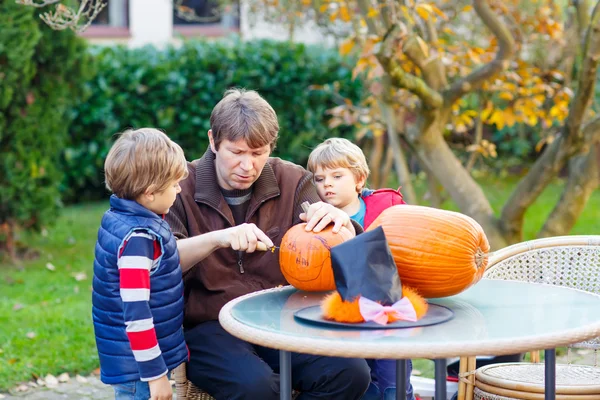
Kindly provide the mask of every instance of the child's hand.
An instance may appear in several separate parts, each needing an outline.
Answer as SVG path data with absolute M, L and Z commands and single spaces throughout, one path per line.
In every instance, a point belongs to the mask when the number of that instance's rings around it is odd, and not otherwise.
M 322 202 L 312 203 L 306 212 L 300 214 L 299 218 L 307 223 L 305 228 L 307 231 L 320 232 L 332 222 L 334 225 L 332 232 L 337 234 L 342 227 L 346 227 L 353 235 L 356 233 L 349 217 L 346 213 L 330 204 L 320 201 Z
M 171 385 L 166 375 L 155 380 L 149 381 L 149 384 L 151 396 L 150 400 L 172 400 L 173 396 Z

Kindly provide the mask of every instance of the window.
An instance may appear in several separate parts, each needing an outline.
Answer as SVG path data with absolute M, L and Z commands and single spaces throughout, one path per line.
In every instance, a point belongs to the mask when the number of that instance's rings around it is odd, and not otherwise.
M 129 26 L 128 9 L 128 0 L 104 0 L 107 4 L 92 23 L 92 26 L 124 27 Z
M 239 2 L 236 1 L 232 4 L 225 6 L 221 4 L 219 0 L 174 0 L 173 19 L 173 24 L 176 31 L 185 36 L 221 36 L 239 29 Z

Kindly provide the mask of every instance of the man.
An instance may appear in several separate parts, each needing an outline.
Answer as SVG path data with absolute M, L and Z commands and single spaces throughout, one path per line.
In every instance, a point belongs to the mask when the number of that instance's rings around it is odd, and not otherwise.
M 251 292 L 286 284 L 280 270 L 277 253 L 256 251 L 258 242 L 269 247 L 280 243 L 283 235 L 292 226 L 303 221 L 307 222 L 306 229 L 317 232 L 333 222 L 335 233 L 343 226 L 355 233 L 355 228 L 347 214 L 326 203 L 320 202 L 309 173 L 301 167 L 270 156 L 277 140 L 279 125 L 273 108 L 254 91 L 230 90 L 214 108 L 210 120 L 211 129 L 208 133 L 210 147 L 202 158 L 189 163 L 189 176 L 181 185 L 182 190 L 166 218 L 178 240 L 178 246 L 184 277 L 186 309 L 184 324 L 186 341 L 190 351 L 187 378 L 218 399 L 239 399 L 266 400 L 279 398 L 279 351 L 250 344 L 228 334 L 217 321 L 219 311 L 227 301 Z M 359 400 L 371 381 L 366 360 L 322 357 L 292 353 L 292 386 L 301 392 L 301 399 Z M 311 205 L 307 212 L 302 213 L 301 204 L 307 200 Z

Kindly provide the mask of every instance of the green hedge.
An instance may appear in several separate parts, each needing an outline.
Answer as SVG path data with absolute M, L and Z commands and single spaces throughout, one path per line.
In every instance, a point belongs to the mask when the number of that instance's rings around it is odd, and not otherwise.
M 65 193 L 68 200 L 78 201 L 93 198 L 100 198 L 106 195 L 103 185 L 102 166 L 114 134 L 127 128 L 150 126 L 162 129 L 181 145 L 190 160 L 201 156 L 207 148 L 210 111 L 229 87 L 240 87 L 256 90 L 269 101 L 278 114 L 281 130 L 275 155 L 305 165 L 310 149 L 329 136 L 351 136 L 351 128 L 328 129 L 326 110 L 336 105 L 331 94 L 313 87 L 339 81 L 344 96 L 357 100 L 362 92 L 362 82 L 351 79 L 351 64 L 346 65 L 336 52 L 284 42 L 262 41 L 241 42 L 235 41 L 199 42 L 195 41 L 162 50 L 148 47 L 133 50 L 121 47 L 101 48 L 95 49 L 99 72 L 89 84 L 91 98 L 76 109 L 77 116 L 70 129 L 72 141 L 64 154 L 66 174 Z
M 59 188 L 63 179 L 60 154 L 66 143 L 74 103 L 80 100 L 84 92 L 81 84 L 93 75 L 91 60 L 85 41 L 77 37 L 71 32 L 58 32 L 50 30 L 39 18 L 37 9 L 16 4 L 14 0 L 0 0 L 0 228 L 0 252 L 16 227 L 36 228 L 54 219 L 61 203 Z

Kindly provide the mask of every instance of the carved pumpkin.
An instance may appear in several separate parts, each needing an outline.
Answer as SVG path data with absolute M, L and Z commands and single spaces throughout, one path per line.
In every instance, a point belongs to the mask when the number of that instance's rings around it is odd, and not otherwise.
M 353 234 L 344 227 L 337 233 L 332 232 L 333 224 L 318 233 L 304 230 L 306 224 L 302 223 L 294 226 L 287 231 L 282 239 L 279 252 L 279 259 L 281 271 L 288 282 L 298 289 L 308 291 L 326 291 L 335 289 L 335 283 L 331 263 L 330 248 L 352 238 Z
M 488 262 L 489 243 L 481 226 L 473 219 L 460 213 L 421 206 L 407 205 L 397 205 L 384 210 L 370 226 L 367 230 L 372 230 L 379 226 L 383 228 L 403 285 L 415 288 L 423 297 L 444 297 L 460 293 L 479 281 L 482 277 Z

